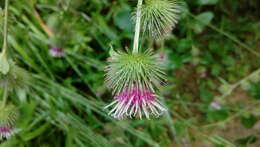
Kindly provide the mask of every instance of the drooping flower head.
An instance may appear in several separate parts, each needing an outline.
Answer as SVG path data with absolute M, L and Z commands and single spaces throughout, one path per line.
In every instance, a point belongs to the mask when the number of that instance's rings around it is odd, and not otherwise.
M 161 38 L 165 36 L 170 33 L 177 23 L 179 19 L 179 15 L 180 11 L 179 4 L 178 0 L 146 0 L 145 3 L 142 8 L 142 12 L 141 19 L 143 32 L 147 33 L 150 37 L 157 38 Z
M 19 116 L 18 112 L 15 106 L 10 104 L 6 105 L 3 106 L 2 103 L 4 102 L 0 102 L 0 140 L 9 138 L 11 136 L 15 133 L 15 125 L 17 120 Z
M 165 75 L 163 71 L 163 64 L 159 57 L 158 59 L 150 50 L 143 53 L 131 53 L 117 52 L 113 52 L 111 57 L 109 61 L 110 64 L 106 67 L 106 81 L 107 86 L 113 90 L 114 97 L 114 101 L 109 105 L 104 108 L 110 108 L 111 106 L 115 106 L 110 110 L 109 114 L 118 119 L 123 119 L 127 117 L 132 117 L 139 116 L 141 119 L 143 114 L 149 119 L 151 114 L 159 117 L 160 113 L 166 110 L 159 102 L 155 92 L 155 88 L 158 88 L 165 80 Z

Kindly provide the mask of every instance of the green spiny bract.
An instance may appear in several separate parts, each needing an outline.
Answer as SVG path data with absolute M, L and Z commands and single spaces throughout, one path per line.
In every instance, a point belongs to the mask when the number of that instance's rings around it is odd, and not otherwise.
M 143 53 L 136 53 L 114 52 L 110 60 L 110 64 L 105 69 L 107 73 L 106 75 L 106 79 L 105 81 L 109 88 L 113 89 L 113 94 L 117 94 L 121 92 L 122 92 L 122 90 L 127 88 L 130 92 L 131 91 L 133 87 L 137 87 L 139 89 L 149 89 L 154 92 L 154 87 L 159 87 L 165 80 L 165 75 L 163 71 L 163 61 L 158 58 L 150 51 L 150 50 Z
M 28 85 L 31 79 L 31 78 L 28 72 L 22 68 L 21 68 L 14 63 L 13 61 L 9 60 L 10 69 L 8 73 L 4 74 L 0 73 L 0 88 L 7 88 L 7 90 L 13 92 L 11 91 L 24 90 L 28 90 Z
M 3 102 L 0 102 L 0 127 L 3 126 L 14 126 L 19 116 L 18 110 L 17 109 L 14 105 L 10 104 L 3 105 Z
M 180 9 L 179 8 L 179 4 L 178 0 L 146 0 L 145 4 L 142 7 L 142 12 L 141 19 L 143 32 L 147 33 L 150 37 L 159 38 L 161 38 L 165 36 L 170 33 L 177 23 L 179 18 Z

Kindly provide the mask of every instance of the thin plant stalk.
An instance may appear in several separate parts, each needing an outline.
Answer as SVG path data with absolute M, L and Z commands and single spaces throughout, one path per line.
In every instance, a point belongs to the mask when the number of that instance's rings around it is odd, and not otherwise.
M 7 27 L 8 23 L 8 8 L 9 0 L 5 0 L 5 10 L 4 25 L 4 39 L 2 51 L 5 55 L 7 52 L 8 44 L 7 40 L 8 38 L 8 25 Z M 4 107 L 6 103 L 8 95 L 8 88 L 5 86 L 3 90 L 3 98 L 2 105 L 0 107 Z
M 224 98 L 230 95 L 230 93 L 231 95 L 233 91 L 244 82 L 247 81 L 254 76 L 260 74 L 260 68 L 258 69 L 250 74 L 250 75 L 247 76 L 235 83 L 231 85 L 230 89 L 225 93 L 220 97 L 223 98 Z
M 136 17 L 135 33 L 134 39 L 133 52 L 134 53 L 138 53 L 139 43 L 140 30 L 141 22 L 141 9 L 143 0 L 138 0 L 137 8 Z
M 5 107 L 7 101 L 8 95 L 8 88 L 5 86 L 3 90 L 3 98 L 2 103 L 0 107 L 2 108 Z
M 4 37 L 3 48 L 2 49 L 3 53 L 6 53 L 7 51 L 8 45 L 7 41 L 8 35 L 8 26 L 7 28 L 8 22 L 8 8 L 9 0 L 5 0 L 5 10 L 4 25 Z

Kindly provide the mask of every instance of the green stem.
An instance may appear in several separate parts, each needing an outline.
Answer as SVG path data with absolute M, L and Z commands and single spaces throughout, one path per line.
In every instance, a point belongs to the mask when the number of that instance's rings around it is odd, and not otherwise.
M 7 101 L 8 95 L 8 89 L 5 85 L 3 93 L 3 99 L 2 103 L 1 108 L 5 107 Z
M 239 86 L 244 82 L 249 80 L 250 79 L 254 76 L 260 74 L 260 68 L 258 69 L 250 74 L 250 75 L 247 76 L 237 82 L 233 84 L 232 85 L 228 92 L 225 93 L 220 97 L 224 98 L 228 96 Z
M 5 13 L 4 22 L 4 39 L 2 51 L 5 55 L 7 53 L 8 43 L 7 41 L 8 37 L 8 25 L 7 27 L 8 23 L 8 8 L 9 0 L 5 0 L 5 11 L 4 15 Z M 7 104 L 6 103 L 8 96 L 8 88 L 5 86 L 3 90 L 4 90 L 3 93 L 3 99 L 1 107 L 3 107 Z
M 8 8 L 9 0 L 5 0 L 5 10 L 4 25 L 4 36 L 3 49 L 2 50 L 5 54 L 7 51 L 8 45 L 7 41 L 8 35 L 8 26 L 7 28 L 8 22 Z
M 137 8 L 136 17 L 135 33 L 134 39 L 133 52 L 134 53 L 138 53 L 138 49 L 139 47 L 138 48 L 139 42 L 140 31 L 141 19 L 141 9 L 143 0 L 138 0 Z

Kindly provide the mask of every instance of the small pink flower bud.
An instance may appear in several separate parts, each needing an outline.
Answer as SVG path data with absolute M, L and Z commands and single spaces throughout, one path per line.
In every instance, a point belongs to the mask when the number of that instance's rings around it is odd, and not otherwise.
M 50 55 L 55 58 L 60 58 L 65 56 L 65 53 L 63 49 L 56 47 L 54 47 L 50 49 L 49 52 Z
M 221 104 L 215 101 L 214 101 L 210 103 L 210 106 L 215 109 L 218 110 L 222 109 L 221 108 Z

